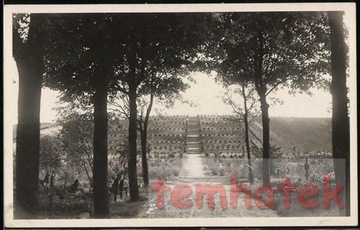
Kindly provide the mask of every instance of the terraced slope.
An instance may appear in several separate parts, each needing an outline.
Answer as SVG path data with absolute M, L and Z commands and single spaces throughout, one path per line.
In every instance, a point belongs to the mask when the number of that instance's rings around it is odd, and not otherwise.
M 280 147 L 284 153 L 288 155 L 297 154 L 319 152 L 331 152 L 331 118 L 301 118 L 279 117 L 273 117 L 270 121 L 270 126 L 271 134 L 270 132 L 271 144 L 275 144 Z M 251 137 L 253 141 L 257 141 L 261 143 L 262 139 L 262 134 L 261 121 L 257 120 L 251 126 Z
M 198 116 L 194 117 L 182 116 L 157 116 L 150 119 L 148 142 L 153 152 L 160 154 L 169 154 L 169 152 L 176 154 L 185 153 L 183 152 L 198 154 L 204 152 L 208 152 L 212 153 L 221 152 L 232 154 L 243 154 L 243 129 L 240 123 L 231 121 L 230 116 Z M 331 152 L 331 118 L 296 118 L 274 117 L 270 119 L 271 143 L 279 146 L 286 155 L 291 155 L 294 153 L 301 154 L 307 152 Z M 115 151 L 118 141 L 126 140 L 128 135 L 127 126 L 127 122 L 122 120 L 109 121 L 109 149 Z M 250 125 L 250 136 L 253 147 L 261 148 L 262 138 L 261 118 Z M 41 126 L 41 134 L 54 135 L 59 132 L 60 127 L 54 123 L 43 123 Z M 14 126 L 14 142 L 16 137 L 16 126 Z

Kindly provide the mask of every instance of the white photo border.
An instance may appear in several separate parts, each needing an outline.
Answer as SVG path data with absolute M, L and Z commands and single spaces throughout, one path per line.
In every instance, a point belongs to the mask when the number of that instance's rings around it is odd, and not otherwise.
M 172 226 L 196 227 L 221 226 L 241 226 L 245 227 L 256 226 L 350 226 L 358 225 L 358 201 L 357 134 L 357 97 L 356 40 L 356 3 L 297 3 L 247 4 L 242 4 L 135 4 L 107 4 L 85 5 L 81 4 L 67 5 L 5 5 L 3 18 L 4 24 L 4 107 L 4 216 L 6 227 L 112 227 L 134 227 L 155 226 L 159 227 Z M 8 78 L 14 73 L 8 67 L 7 62 L 12 59 L 12 13 L 94 13 L 98 12 L 105 13 L 129 13 L 183 12 L 266 12 L 269 11 L 344 11 L 348 20 L 349 62 L 350 76 L 348 80 L 350 104 L 350 113 L 351 161 L 350 171 L 352 180 L 350 193 L 351 197 L 351 217 L 289 217 L 269 218 L 263 217 L 241 218 L 206 218 L 140 219 L 83 219 L 29 220 L 19 220 L 13 218 L 13 137 L 12 124 L 7 122 L 15 115 L 9 112 L 14 101 L 10 96 Z

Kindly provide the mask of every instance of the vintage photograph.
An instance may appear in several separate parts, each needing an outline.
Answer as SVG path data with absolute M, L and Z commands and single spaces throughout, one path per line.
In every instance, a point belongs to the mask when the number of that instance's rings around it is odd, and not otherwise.
M 7 227 L 63 226 L 88 227 L 175 226 L 276 226 L 293 225 L 306 226 L 357 225 L 357 133 L 355 3 L 295 4 L 183 4 L 113 5 L 5 6 L 4 21 L 4 125 L 5 223 Z

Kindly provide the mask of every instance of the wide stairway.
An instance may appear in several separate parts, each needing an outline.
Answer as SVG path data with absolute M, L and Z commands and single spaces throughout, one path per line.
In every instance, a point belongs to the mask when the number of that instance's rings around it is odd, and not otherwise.
M 186 145 L 186 153 L 191 154 L 199 154 L 201 153 L 201 149 L 200 134 L 200 124 L 199 117 L 189 117 L 187 126 Z

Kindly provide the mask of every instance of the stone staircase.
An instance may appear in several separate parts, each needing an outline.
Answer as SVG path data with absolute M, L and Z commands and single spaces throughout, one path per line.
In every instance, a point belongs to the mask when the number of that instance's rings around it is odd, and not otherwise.
M 201 154 L 202 148 L 201 149 L 200 134 L 200 124 L 199 117 L 189 117 L 188 120 L 187 126 L 186 145 L 186 153 L 191 154 Z

